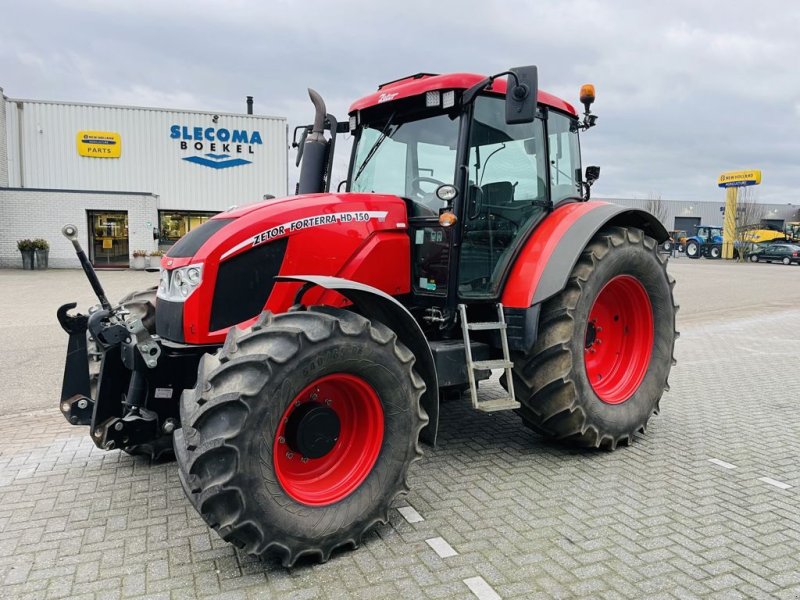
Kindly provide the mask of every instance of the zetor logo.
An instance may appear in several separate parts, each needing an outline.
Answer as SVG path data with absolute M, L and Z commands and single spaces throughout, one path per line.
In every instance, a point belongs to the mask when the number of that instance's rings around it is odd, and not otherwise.
M 263 141 L 259 131 L 249 132 L 245 130 L 209 127 L 192 127 L 184 125 L 172 125 L 170 129 L 170 139 L 180 140 L 180 150 L 192 150 L 205 153 L 201 156 L 194 155 L 182 158 L 186 161 L 215 169 L 222 169 L 249 164 L 253 161 L 231 155 L 255 155 L 254 146 L 263 145 Z

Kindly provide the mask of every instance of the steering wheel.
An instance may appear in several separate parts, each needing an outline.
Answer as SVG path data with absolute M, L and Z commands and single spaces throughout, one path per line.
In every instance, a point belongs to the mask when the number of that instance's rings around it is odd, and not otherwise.
M 439 180 L 432 177 L 423 176 L 419 176 L 411 179 L 410 184 L 413 189 L 421 193 L 417 195 L 426 196 L 435 193 L 435 191 L 427 193 L 422 190 L 419 184 L 422 183 L 426 183 L 435 184 L 437 188 L 442 185 L 445 185 L 445 182 Z

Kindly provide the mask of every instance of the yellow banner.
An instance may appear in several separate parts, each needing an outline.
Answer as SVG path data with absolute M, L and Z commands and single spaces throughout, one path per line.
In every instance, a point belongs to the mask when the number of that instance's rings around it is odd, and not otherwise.
M 99 158 L 119 158 L 121 155 L 121 137 L 119 133 L 112 132 L 92 131 L 79 131 L 76 137 L 77 149 L 80 156 Z
M 757 185 L 761 183 L 761 170 L 747 170 L 745 171 L 727 172 L 720 175 L 718 179 L 718 187 L 726 188 L 731 187 L 739 187 L 753 185 Z

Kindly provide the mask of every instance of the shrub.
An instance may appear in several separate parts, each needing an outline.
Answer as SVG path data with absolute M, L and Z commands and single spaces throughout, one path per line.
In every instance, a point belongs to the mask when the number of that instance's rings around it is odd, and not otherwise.
M 41 250 L 49 250 L 49 244 L 46 240 L 41 238 L 37 238 L 32 241 L 34 249 Z
M 150 251 L 149 256 L 154 257 L 159 257 L 163 256 L 164 252 L 161 250 L 155 250 L 151 252 Z
M 143 250 L 134 250 L 132 254 L 134 258 L 135 257 L 145 257 L 148 255 L 147 251 Z
M 34 250 L 35 248 L 34 241 L 29 239 L 24 239 L 22 240 L 18 240 L 17 243 L 18 250 L 23 251 Z

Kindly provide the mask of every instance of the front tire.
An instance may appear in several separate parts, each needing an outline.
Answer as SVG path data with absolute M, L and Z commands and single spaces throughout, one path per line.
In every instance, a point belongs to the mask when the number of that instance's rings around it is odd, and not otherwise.
M 651 415 L 657 413 L 674 359 L 675 312 L 672 290 L 675 281 L 666 272 L 666 260 L 658 255 L 656 241 L 637 229 L 613 227 L 598 233 L 584 250 L 564 290 L 544 303 L 540 317 L 538 337 L 531 354 L 516 356 L 513 377 L 517 399 L 521 402 L 520 415 L 527 426 L 550 437 L 586 447 L 614 449 L 619 443 L 631 443 L 636 433 L 643 432 Z
M 411 463 L 421 457 L 418 435 L 428 420 L 419 402 L 426 386 L 414 370 L 414 356 L 387 327 L 345 310 L 319 307 L 273 316 L 266 312 L 247 332 L 232 328 L 221 351 L 202 358 L 196 388 L 184 392 L 181 401 L 182 429 L 175 432 L 175 446 L 183 489 L 204 520 L 225 539 L 248 553 L 262 557 L 276 554 L 285 566 L 292 566 L 301 555 L 326 561 L 337 547 L 358 545 L 366 532 L 376 524 L 387 522 L 389 506 L 397 496 L 408 491 L 407 472 Z

